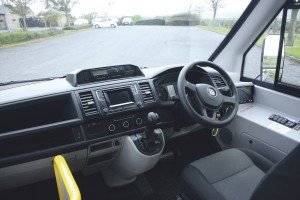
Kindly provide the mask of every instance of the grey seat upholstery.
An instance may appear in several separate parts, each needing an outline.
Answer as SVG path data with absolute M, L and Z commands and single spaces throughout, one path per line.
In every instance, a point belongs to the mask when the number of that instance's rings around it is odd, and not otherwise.
M 182 177 L 186 191 L 192 199 L 202 199 L 225 200 L 223 199 L 238 200 L 249 199 L 260 181 L 264 177 L 265 173 L 272 165 L 270 161 L 261 157 L 258 159 L 254 159 L 256 163 L 260 163 L 256 160 L 260 160 L 262 166 L 258 167 L 249 157 L 248 154 L 255 158 L 255 153 L 247 149 L 247 154 L 242 151 L 238 149 L 230 149 L 209 156 L 194 162 L 189 165 L 183 170 Z
M 295 149 L 279 162 L 274 164 L 270 161 L 259 154 L 249 149 L 228 149 L 198 160 L 185 167 L 182 173 L 182 185 L 186 195 L 193 200 L 265 200 L 279 200 L 283 199 L 296 200 L 300 200 L 300 144 Z

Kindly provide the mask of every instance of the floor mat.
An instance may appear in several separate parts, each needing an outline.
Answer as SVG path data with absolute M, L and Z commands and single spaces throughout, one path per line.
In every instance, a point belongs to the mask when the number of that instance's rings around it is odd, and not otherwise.
M 179 169 L 175 162 L 170 162 L 168 163 L 158 163 L 158 165 L 152 170 L 151 170 L 145 174 L 149 181 L 152 186 L 155 193 L 155 197 L 149 199 L 153 200 L 176 200 L 176 196 L 181 192 L 180 183 L 179 185 L 180 171 L 180 167 Z

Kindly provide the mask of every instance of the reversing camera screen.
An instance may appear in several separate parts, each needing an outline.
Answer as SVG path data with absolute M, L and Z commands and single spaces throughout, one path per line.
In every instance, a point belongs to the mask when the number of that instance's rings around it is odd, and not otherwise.
M 134 101 L 133 98 L 131 91 L 129 88 L 124 89 L 112 91 L 107 91 L 107 95 L 110 103 L 110 106 L 132 102 Z
M 248 103 L 253 101 L 252 87 L 240 87 L 242 88 L 237 88 L 237 90 L 239 98 L 240 103 Z

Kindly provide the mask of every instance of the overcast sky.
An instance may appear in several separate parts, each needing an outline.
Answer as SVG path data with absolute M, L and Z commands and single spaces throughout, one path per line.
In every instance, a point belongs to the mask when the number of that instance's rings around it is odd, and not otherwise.
M 126 15 L 140 15 L 144 17 L 158 16 L 162 16 L 185 12 L 187 11 L 190 4 L 192 5 L 192 10 L 195 10 L 195 7 L 201 7 L 201 17 L 208 18 L 212 18 L 212 10 L 207 2 L 210 0 L 207 0 L 145 0 L 79 0 L 79 3 L 73 8 L 72 13 L 74 16 L 79 17 L 83 14 L 87 14 L 93 12 L 99 13 L 100 15 L 105 13 L 113 17 L 118 17 Z M 246 7 L 249 4 L 250 0 L 222 0 L 222 8 L 218 9 L 217 17 L 221 18 L 234 17 L 234 18 L 239 17 Z M 35 3 L 31 7 L 36 14 L 43 9 L 43 6 L 39 3 Z

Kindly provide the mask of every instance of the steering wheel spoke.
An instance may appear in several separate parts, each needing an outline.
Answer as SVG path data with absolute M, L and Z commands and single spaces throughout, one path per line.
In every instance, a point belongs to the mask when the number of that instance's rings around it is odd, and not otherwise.
M 212 110 L 211 120 L 212 119 L 213 120 L 217 120 L 217 110 Z
M 191 91 L 195 93 L 196 91 L 196 85 L 189 82 L 190 81 L 185 80 L 184 84 L 185 88 L 186 88 Z
M 234 96 L 230 97 L 228 96 L 224 96 L 223 103 L 223 104 L 230 105 L 235 105 L 236 103 L 236 97 Z
M 200 111 L 201 113 L 200 114 L 206 118 L 208 117 L 207 112 L 207 108 L 202 106 L 201 107 Z
M 201 107 L 201 113 L 203 116 L 204 117 L 208 119 L 209 120 L 217 120 L 217 111 L 219 110 L 215 109 L 210 109 L 205 107 Z

